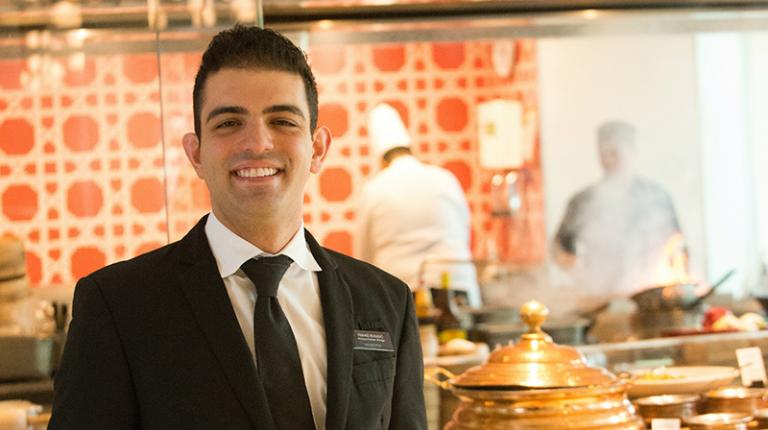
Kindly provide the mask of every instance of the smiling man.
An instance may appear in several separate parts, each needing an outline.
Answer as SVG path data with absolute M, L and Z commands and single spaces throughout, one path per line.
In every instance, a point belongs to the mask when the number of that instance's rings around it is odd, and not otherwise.
M 286 38 L 269 30 L 238 26 L 216 35 L 204 54 L 193 91 L 195 131 L 184 136 L 183 147 L 198 176 L 206 182 L 213 208 L 182 240 L 133 259 L 106 267 L 80 280 L 76 288 L 73 317 L 59 372 L 56 376 L 53 411 L 49 428 L 56 429 L 426 429 L 422 382 L 422 357 L 411 295 L 407 285 L 375 267 L 321 247 L 302 224 L 303 193 L 310 174 L 319 173 L 331 142 L 331 131 L 317 124 L 318 101 L 315 80 L 303 53 Z

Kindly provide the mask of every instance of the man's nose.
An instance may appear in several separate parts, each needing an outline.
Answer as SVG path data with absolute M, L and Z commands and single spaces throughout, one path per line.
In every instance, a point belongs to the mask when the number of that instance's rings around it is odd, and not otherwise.
M 241 145 L 253 152 L 257 153 L 269 151 L 274 148 L 273 138 L 268 127 L 264 124 L 258 121 L 249 123 L 241 140 Z

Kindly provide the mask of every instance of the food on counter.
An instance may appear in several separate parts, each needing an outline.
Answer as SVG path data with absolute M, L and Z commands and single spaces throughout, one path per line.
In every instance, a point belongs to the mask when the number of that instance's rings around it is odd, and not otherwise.
M 448 355 L 454 355 L 469 354 L 475 351 L 476 347 L 476 343 L 463 339 L 459 338 L 455 338 L 442 345 L 439 349 L 439 355 L 443 356 Z
M 717 331 L 735 330 L 739 330 L 739 331 L 743 329 L 740 319 L 731 313 L 727 313 L 718 319 L 712 324 L 711 329 Z
M 684 378 L 684 376 L 670 372 L 669 372 L 664 368 L 657 368 L 647 372 L 638 375 L 638 380 L 648 381 L 665 380 L 680 379 Z
M 705 313 L 703 323 L 703 328 L 716 331 L 754 331 L 764 329 L 767 327 L 766 321 L 761 315 L 751 312 L 746 313 L 738 317 L 732 313 L 729 309 L 721 307 L 712 307 Z
M 711 307 L 705 312 L 704 317 L 702 324 L 705 329 L 711 328 L 714 323 L 721 318 L 726 315 L 732 313 L 729 309 L 722 307 Z
M 728 385 L 739 376 L 739 370 L 733 367 L 725 366 L 671 366 L 667 367 L 658 367 L 652 371 L 646 370 L 636 370 L 630 373 L 634 376 L 628 394 L 632 397 L 642 397 L 660 395 L 687 394 L 696 394 Z M 646 380 L 640 377 L 647 373 L 651 373 Z
M 765 329 L 767 325 L 765 319 L 760 315 L 751 311 L 740 316 L 739 318 L 743 324 L 747 327 L 748 330 L 756 330 Z

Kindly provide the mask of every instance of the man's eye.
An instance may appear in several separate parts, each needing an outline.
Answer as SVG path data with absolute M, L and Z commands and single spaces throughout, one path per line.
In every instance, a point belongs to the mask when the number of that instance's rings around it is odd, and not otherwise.
M 240 122 L 233 120 L 227 120 L 220 123 L 216 126 L 217 129 L 226 128 L 237 126 Z
M 272 121 L 272 123 L 278 126 L 285 127 L 295 127 L 298 125 L 293 121 L 285 119 L 276 119 Z

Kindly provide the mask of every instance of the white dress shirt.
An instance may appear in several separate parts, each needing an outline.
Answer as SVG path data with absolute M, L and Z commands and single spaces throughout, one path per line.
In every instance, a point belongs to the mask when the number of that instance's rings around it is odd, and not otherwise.
M 322 270 L 309 249 L 304 236 L 304 223 L 289 242 L 278 254 L 289 256 L 294 261 L 284 275 L 279 285 L 277 297 L 283 311 L 290 324 L 297 342 L 298 351 L 316 428 L 320 430 L 325 430 L 327 359 L 324 324 L 316 272 Z M 248 346 L 252 352 L 255 364 L 256 355 L 254 343 L 253 313 L 257 296 L 255 286 L 239 267 L 246 261 L 261 255 L 272 256 L 237 235 L 221 223 L 211 211 L 206 223 L 205 231 L 228 295 Z
M 472 258 L 470 247 L 470 215 L 466 198 L 459 182 L 451 172 L 439 167 L 423 163 L 413 156 L 405 155 L 394 159 L 390 166 L 378 173 L 364 188 L 358 211 L 358 227 L 356 237 L 356 256 L 400 278 L 413 289 L 419 286 L 419 267 L 426 260 L 446 259 L 468 261 Z M 438 287 L 441 271 L 451 272 L 451 283 L 453 287 L 467 291 L 470 304 L 478 306 L 482 303 L 474 265 L 463 263 L 426 265 L 424 276 L 425 285 Z

